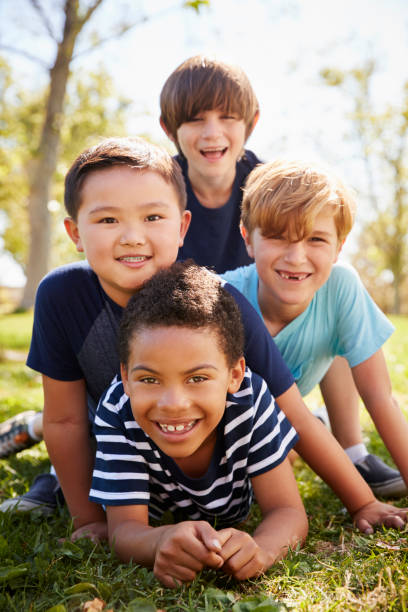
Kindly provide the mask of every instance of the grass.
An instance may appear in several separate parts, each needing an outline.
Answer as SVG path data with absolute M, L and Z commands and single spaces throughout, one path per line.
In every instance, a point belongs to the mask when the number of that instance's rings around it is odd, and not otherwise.
M 288 610 L 311 611 L 375 611 L 379 610 L 404 611 L 408 609 L 408 527 L 401 531 L 381 528 L 368 537 L 355 531 L 340 502 L 329 489 L 301 460 L 294 464 L 297 478 L 310 521 L 310 531 L 306 546 L 301 550 L 292 551 L 286 559 L 278 563 L 262 578 L 240 583 L 214 571 L 204 571 L 192 584 L 173 591 L 165 589 L 155 580 L 152 572 L 138 566 L 120 564 L 106 545 L 94 545 L 88 541 L 60 543 L 60 539 L 69 537 L 72 525 L 66 508 L 62 508 L 51 518 L 45 519 L 33 513 L 23 516 L 0 513 L 0 610 L 20 612 L 25 611 L 71 612 L 85 610 L 85 602 L 104 599 L 107 609 L 117 612 L 166 610 L 166 612 L 231 610 L 231 612 Z M 3 348 L 0 370 L 0 420 L 27 408 L 42 409 L 41 377 L 25 368 L 20 352 L 27 350 L 31 331 L 31 314 L 0 316 L 0 344 Z M 7 460 L 0 460 L 0 500 L 22 493 L 27 490 L 35 475 L 48 470 L 49 464 L 45 448 L 42 443 Z M 387 343 L 385 349 L 396 394 L 406 414 L 408 406 L 407 368 L 408 360 L 408 318 L 393 318 L 397 331 Z M 386 454 L 367 416 L 363 414 L 363 423 L 368 444 L 385 459 Z M 255 505 L 247 526 L 251 529 L 258 519 L 258 513 Z M 312 404 L 321 401 L 315 392 L 307 400 Z M 397 501 L 398 505 L 408 505 L 408 498 Z M 10 350 L 17 352 L 10 361 Z

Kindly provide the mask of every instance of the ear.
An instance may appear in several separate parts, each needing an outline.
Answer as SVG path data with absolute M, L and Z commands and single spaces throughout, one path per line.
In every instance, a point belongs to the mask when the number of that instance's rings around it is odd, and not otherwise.
M 250 257 L 254 259 L 254 253 L 250 238 L 250 234 L 241 222 L 240 225 L 240 229 L 241 235 L 245 243 L 247 252 Z
M 180 228 L 180 237 L 179 246 L 181 247 L 184 243 L 184 239 L 189 227 L 191 221 L 191 217 L 192 217 L 191 213 L 189 210 L 185 210 L 182 214 Z
M 247 134 L 247 139 L 248 139 L 255 127 L 259 119 L 260 113 L 260 111 L 258 110 L 255 115 L 250 126 L 249 126 Z
M 128 389 L 128 377 L 127 368 L 122 362 L 120 365 L 120 369 L 121 377 L 123 384 L 125 393 L 129 396 Z
M 64 220 L 64 225 L 67 233 L 75 245 L 78 252 L 84 252 L 84 250 L 80 236 L 77 223 L 70 217 L 66 217 Z
M 171 133 L 167 127 L 162 117 L 159 119 L 160 125 L 167 136 L 177 147 L 177 143 L 176 139 Z
M 238 391 L 241 385 L 245 372 L 245 361 L 244 357 L 241 357 L 234 366 L 233 365 L 230 371 L 230 382 L 227 390 L 230 393 L 234 393 Z

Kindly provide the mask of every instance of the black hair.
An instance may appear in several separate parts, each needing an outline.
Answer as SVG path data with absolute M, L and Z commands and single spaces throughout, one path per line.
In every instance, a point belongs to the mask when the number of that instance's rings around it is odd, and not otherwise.
M 119 356 L 122 364 L 127 365 L 130 354 L 130 347 L 132 339 L 138 331 L 155 327 L 181 326 L 194 329 L 210 328 L 216 333 L 219 343 L 219 347 L 226 357 L 228 367 L 233 367 L 243 354 L 244 344 L 244 332 L 239 309 L 233 297 L 222 286 L 218 277 L 206 269 L 197 265 L 191 259 L 184 262 L 177 262 L 168 268 L 161 270 L 143 284 L 141 288 L 130 300 L 124 311 L 119 330 Z

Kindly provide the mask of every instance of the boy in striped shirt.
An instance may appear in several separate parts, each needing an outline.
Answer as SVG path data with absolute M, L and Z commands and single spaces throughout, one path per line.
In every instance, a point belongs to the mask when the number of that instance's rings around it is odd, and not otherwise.
M 203 567 L 219 568 L 238 579 L 246 579 L 264 572 L 291 547 L 304 540 L 307 533 L 307 519 L 287 456 L 299 436 L 275 403 L 264 380 L 246 368 L 243 355 L 244 335 L 239 310 L 233 298 L 224 290 L 215 276 L 191 262 L 177 263 L 155 275 L 130 301 L 122 316 L 119 337 L 122 382 L 114 382 L 101 398 L 94 426 L 97 448 L 90 500 L 106 506 L 109 537 L 119 557 L 153 568 L 156 576 L 167 588 L 191 581 Z M 252 536 L 231 526 L 246 519 L 254 494 L 264 517 Z M 148 517 L 159 520 L 168 509 L 175 515 L 177 523 L 151 528 Z

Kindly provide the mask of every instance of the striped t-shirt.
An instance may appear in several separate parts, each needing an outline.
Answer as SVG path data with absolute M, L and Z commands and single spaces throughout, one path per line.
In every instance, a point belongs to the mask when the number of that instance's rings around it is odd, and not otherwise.
M 281 463 L 298 439 L 298 435 L 284 414 L 275 403 L 264 380 L 247 368 L 243 382 L 237 393 L 227 395 L 225 414 L 217 428 L 217 437 L 214 452 L 208 469 L 202 477 L 192 478 L 184 474 L 174 461 L 162 451 L 139 426 L 132 414 L 129 398 L 124 392 L 122 382 L 113 383 L 101 398 L 94 424 L 94 431 L 97 441 L 97 448 L 90 500 L 105 505 L 148 505 L 150 518 L 160 519 L 166 511 L 170 511 L 186 520 L 205 520 L 218 526 L 224 526 L 244 520 L 248 514 L 252 500 L 252 490 L 250 478 L 268 471 Z

